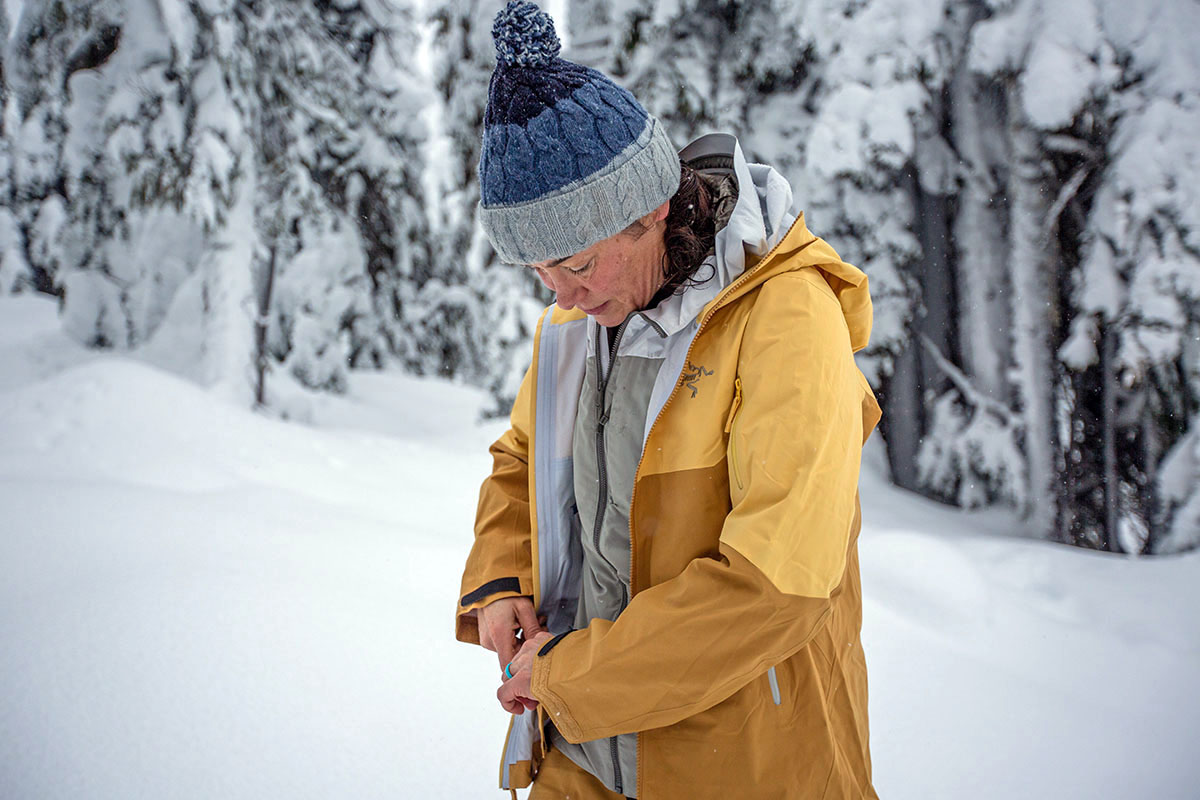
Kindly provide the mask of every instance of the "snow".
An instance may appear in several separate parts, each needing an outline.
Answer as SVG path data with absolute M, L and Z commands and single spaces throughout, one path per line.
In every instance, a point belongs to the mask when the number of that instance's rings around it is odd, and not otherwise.
M 832 94 L 814 128 L 808 146 L 808 157 L 814 169 L 831 176 L 866 172 L 868 165 L 876 161 L 898 169 L 911 154 L 914 146 L 912 125 L 909 119 L 909 110 L 920 105 L 920 99 L 911 83 L 897 84 L 877 91 L 860 84 L 846 83 Z
M 465 541 L 445 534 L 470 530 L 475 477 L 487 468 L 486 432 L 470 426 L 471 442 L 425 442 L 420 430 L 442 431 L 443 408 L 471 420 L 458 389 L 434 384 L 421 396 L 409 379 L 394 382 L 392 398 L 412 398 L 394 411 L 407 420 L 412 437 L 310 429 L 260 418 L 152 367 L 125 358 L 87 357 L 55 329 L 52 305 L 38 299 L 3 300 L 0 375 L 20 382 L 0 392 L 0 501 L 5 509 L 5 533 L 0 539 L 0 687 L 0 782 L 5 797 L 393 797 L 407 787 L 431 796 L 468 797 L 495 782 L 493 758 L 465 761 L 453 772 L 429 768 L 461 748 L 480 753 L 498 751 L 505 715 L 470 712 L 494 705 L 491 657 L 455 643 L 448 634 Z M 51 359 L 65 369 L 38 369 Z
M 7 23 L 6 30 L 11 34 L 15 32 L 20 15 L 24 5 L 24 0 L 4 0 L 3 4 L 0 8 L 0 13 L 6 14 L 7 18 Z M 0 45 L 6 45 L 6 42 L 0 42 Z
M 475 422 L 487 399 L 478 392 L 432 380 L 352 372 L 346 396 L 312 395 L 310 426 L 268 419 L 147 362 L 86 351 L 60 332 L 53 301 L 20 296 L 0 299 L 0 502 L 5 511 L 0 560 L 0 780 L 4 797 L 500 797 L 493 793 L 506 716 L 494 702 L 495 656 L 452 640 L 452 610 L 471 529 L 477 486 L 489 467 L 486 446 L 502 428 Z M 865 524 L 861 547 L 875 773 L 881 798 L 1189 798 L 1200 775 L 1191 751 L 1200 726 L 1199 555 L 1133 560 L 1027 540 L 1009 517 L 997 511 L 963 514 L 886 486 L 879 449 L 871 447 L 862 482 Z
M 0 208 L 0 294 L 10 293 L 20 280 L 28 274 L 29 268 L 20 245 L 18 222 L 8 208 Z

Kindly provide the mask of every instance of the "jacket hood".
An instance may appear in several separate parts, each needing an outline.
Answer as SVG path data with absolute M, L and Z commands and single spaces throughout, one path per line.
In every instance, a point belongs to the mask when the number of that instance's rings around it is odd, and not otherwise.
M 867 346 L 871 332 L 873 315 L 867 275 L 852 265 L 843 262 L 832 246 L 809 232 L 802 212 L 794 221 L 776 245 L 738 279 L 727 286 L 705 309 L 706 314 L 746 294 L 771 278 L 784 273 L 812 267 L 821 273 L 838 301 L 849 331 L 852 350 L 856 353 Z

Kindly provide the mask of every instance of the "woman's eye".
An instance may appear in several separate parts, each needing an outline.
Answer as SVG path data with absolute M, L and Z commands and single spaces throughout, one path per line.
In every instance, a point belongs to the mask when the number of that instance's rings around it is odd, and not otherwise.
M 563 268 L 572 275 L 581 275 L 588 271 L 592 265 L 592 261 L 577 268 L 568 267 L 564 266 Z

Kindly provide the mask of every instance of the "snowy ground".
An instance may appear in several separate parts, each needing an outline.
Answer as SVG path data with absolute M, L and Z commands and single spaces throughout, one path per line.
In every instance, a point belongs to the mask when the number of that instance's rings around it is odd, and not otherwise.
M 52 304 L 30 298 L 3 298 L 0 312 L 0 798 L 492 798 L 506 717 L 494 701 L 494 656 L 452 641 L 452 615 L 479 482 L 489 467 L 485 449 L 498 427 L 472 423 L 481 397 L 438 382 L 358 375 L 350 397 L 315 401 L 315 426 L 281 423 L 220 402 L 194 385 L 132 359 L 83 352 L 59 334 Z M 1195 798 L 1200 792 L 1195 748 L 1200 723 L 1200 555 L 1153 561 L 1109 557 L 1016 538 L 1004 515 L 962 515 L 890 489 L 870 466 L 863 478 L 864 530 L 861 544 L 874 756 L 878 791 L 887 798 Z

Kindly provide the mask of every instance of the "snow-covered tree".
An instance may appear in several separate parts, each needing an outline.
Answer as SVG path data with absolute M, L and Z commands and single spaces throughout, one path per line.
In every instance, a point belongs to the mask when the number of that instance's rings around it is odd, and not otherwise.
M 26 3 L 11 48 L 18 129 L 14 138 L 14 209 L 29 251 L 33 282 L 38 289 L 63 295 L 64 324 L 77 338 L 94 345 L 130 347 L 143 344 L 163 321 L 181 284 L 206 259 L 212 233 L 223 224 L 237 167 L 224 114 L 211 114 L 212 96 L 224 88 L 212 56 L 213 36 L 173 1 L 71 2 L 54 1 Z
M 948 86 L 956 108 L 940 126 L 959 159 L 954 223 L 957 335 L 953 385 L 931 408 L 918 471 L 924 484 L 942 496 L 968 506 L 1004 498 L 1025 509 L 1035 532 L 1090 546 L 1132 552 L 1157 549 L 1156 537 L 1184 528 L 1195 535 L 1195 519 L 1182 512 L 1192 495 L 1179 487 L 1199 479 L 1186 457 L 1197 395 L 1181 377 L 1185 337 L 1195 307 L 1196 250 L 1181 244 L 1194 228 L 1186 216 L 1196 206 L 1192 181 L 1174 179 L 1197 163 L 1192 139 L 1173 133 L 1189 129 L 1196 79 L 1192 51 L 1178 32 L 1197 29 L 1195 9 L 1155 3 L 1132 15 L 1126 6 L 1101 0 L 1055 3 L 957 3 L 948 28 L 957 66 Z
M 1119 72 L 1116 91 L 1106 96 L 1102 106 L 1107 132 L 1103 173 L 1097 177 L 1094 200 L 1081 234 L 1080 265 L 1069 288 L 1074 312 L 1060 357 L 1069 369 L 1076 398 L 1070 461 L 1088 465 L 1094 477 L 1071 502 L 1071 522 L 1080 539 L 1131 552 L 1169 550 L 1200 544 L 1199 465 L 1194 457 L 1200 392 L 1195 382 L 1196 334 L 1200 305 L 1200 150 L 1194 132 L 1200 122 L 1200 62 L 1194 46 L 1194 33 L 1200 29 L 1200 10 L 1193 5 L 1154 1 L 1135 8 L 1100 2 L 1102 26 L 1115 51 Z
M 801 167 L 793 181 L 814 230 L 834 243 L 843 257 L 867 271 L 876 312 L 870 347 L 858 357 L 860 366 L 879 390 L 885 413 L 884 431 L 895 481 L 910 488 L 922 488 L 915 468 L 927 423 L 926 403 L 945 388 L 948 379 L 936 369 L 934 354 L 950 352 L 952 328 L 946 324 L 947 304 L 921 302 L 923 298 L 950 296 L 945 200 L 952 177 L 947 148 L 941 137 L 939 101 L 948 75 L 947 56 L 940 44 L 943 3 L 835 2 L 811 4 L 801 20 L 806 40 L 813 42 L 815 90 L 807 100 L 813 119 L 804 146 Z
M 401 164 L 412 158 L 419 132 L 410 119 L 419 103 L 409 105 L 404 82 L 407 19 L 386 3 L 292 4 L 237 2 L 227 10 L 237 36 L 232 67 L 242 109 L 253 129 L 255 234 L 254 267 L 261 324 L 267 325 L 270 355 L 307 387 L 339 390 L 346 386 L 346 370 L 357 359 L 377 365 L 390 353 L 389 273 L 404 270 L 412 263 L 411 242 L 421 239 L 421 215 L 404 215 L 418 186 Z M 380 275 L 381 298 L 373 298 L 372 268 Z
M 278 265 L 278 294 L 268 313 L 272 357 L 306 385 L 340 389 L 349 365 L 379 366 L 410 346 L 406 328 L 398 325 L 397 294 L 428 263 L 419 151 L 423 130 L 417 117 L 426 100 L 413 75 L 414 21 L 406 8 L 379 0 L 291 3 L 256 0 L 147 0 L 76 2 L 28 3 L 14 41 L 20 133 L 15 138 L 16 211 L 38 287 L 64 295 L 64 323 L 81 341 L 104 346 L 136 347 L 147 343 L 169 317 L 172 345 L 186 339 L 198 351 L 177 359 L 191 375 L 245 389 L 252 359 L 251 306 L 269 262 Z
M 10 138 L 8 134 L 12 109 L 10 102 L 9 82 L 6 70 L 7 48 L 10 27 L 7 9 L 0 6 L 0 295 L 14 291 L 29 279 L 29 270 L 23 250 L 24 240 L 17 218 L 13 212 L 12 160 Z

